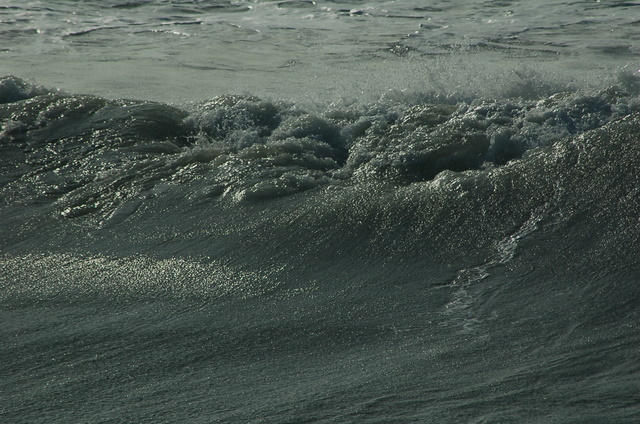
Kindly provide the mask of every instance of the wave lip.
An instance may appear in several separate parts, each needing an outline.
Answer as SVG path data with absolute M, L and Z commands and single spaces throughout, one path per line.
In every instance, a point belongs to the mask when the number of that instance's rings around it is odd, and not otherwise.
M 12 76 L 7 76 L 0 78 L 0 104 L 11 103 L 31 98 L 40 95 L 46 94 L 50 91 L 43 87 L 27 82 L 19 78 Z

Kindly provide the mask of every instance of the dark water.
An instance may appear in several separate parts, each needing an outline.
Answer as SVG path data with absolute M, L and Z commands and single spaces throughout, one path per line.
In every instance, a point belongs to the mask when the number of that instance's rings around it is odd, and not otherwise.
M 0 421 L 10 423 L 230 422 L 273 423 L 426 422 L 461 423 L 637 423 L 640 416 L 640 249 L 640 167 L 638 83 L 633 77 L 624 78 L 618 86 L 591 93 L 559 93 L 546 98 L 454 101 L 422 95 L 387 97 L 373 103 L 339 103 L 319 110 L 247 96 L 227 96 L 183 106 L 65 94 L 6 76 L 0 83 L 0 219 L 0 313 L 3 321 L 0 349 Z

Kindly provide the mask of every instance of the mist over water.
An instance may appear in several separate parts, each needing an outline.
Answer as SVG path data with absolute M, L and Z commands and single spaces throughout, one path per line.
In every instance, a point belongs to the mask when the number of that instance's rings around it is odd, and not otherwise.
M 635 423 L 640 413 L 639 323 L 640 147 L 640 90 L 636 6 L 633 2 L 463 2 L 201 1 L 10 2 L 0 7 L 0 276 L 0 390 L 3 394 L 0 421 L 39 423 L 96 422 L 252 422 Z

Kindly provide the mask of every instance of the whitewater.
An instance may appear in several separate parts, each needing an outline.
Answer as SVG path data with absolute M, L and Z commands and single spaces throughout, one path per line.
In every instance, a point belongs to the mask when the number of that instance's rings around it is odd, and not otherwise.
M 640 3 L 632 1 L 323 1 L 71 0 L 32 1 L 6 0 L 0 7 L 0 329 L 0 423 L 637 423 L 640 418 L 640 150 Z

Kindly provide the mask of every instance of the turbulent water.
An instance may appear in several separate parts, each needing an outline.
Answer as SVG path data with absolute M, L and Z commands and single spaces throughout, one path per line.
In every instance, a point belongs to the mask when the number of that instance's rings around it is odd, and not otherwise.
M 9 1 L 0 11 L 0 117 L 0 422 L 15 423 L 317 423 L 637 423 L 640 416 L 640 78 L 638 71 L 640 4 L 626 1 L 531 2 L 235 1 Z

